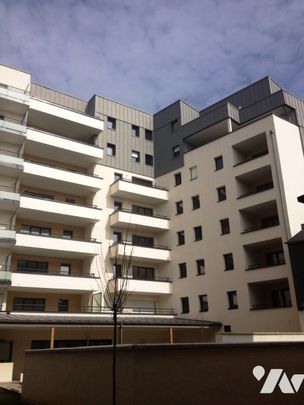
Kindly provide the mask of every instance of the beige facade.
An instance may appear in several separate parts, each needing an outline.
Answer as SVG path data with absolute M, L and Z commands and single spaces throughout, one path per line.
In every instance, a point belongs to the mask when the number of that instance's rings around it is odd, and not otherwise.
M 190 335 L 179 333 L 189 340 L 211 341 L 221 322 L 224 331 L 243 332 L 301 332 L 300 313 L 297 309 L 286 241 L 298 231 L 304 221 L 304 207 L 297 203 L 297 196 L 303 194 L 302 179 L 304 164 L 300 133 L 297 126 L 271 113 L 239 128 L 229 120 L 211 129 L 208 143 L 204 141 L 206 132 L 196 135 L 194 148 L 185 153 L 183 164 L 179 168 L 157 178 L 145 175 L 151 171 L 153 137 L 151 115 L 126 107 L 101 111 L 102 102 L 94 112 L 92 100 L 88 103 L 33 84 L 30 96 L 31 79 L 29 74 L 1 66 L 0 74 L 0 293 L 0 308 L 8 315 L 21 316 L 26 340 L 19 336 L 14 325 L 8 326 L 0 323 L 0 342 L 13 342 L 13 361 L 17 364 L 13 376 L 17 378 L 22 369 L 21 350 L 31 347 L 32 341 L 39 340 L 40 328 L 28 325 L 26 319 L 46 321 L 42 341 L 50 337 L 50 329 L 57 323 L 55 318 L 48 324 L 44 315 L 65 317 L 91 315 L 110 316 L 106 295 L 113 286 L 115 276 L 119 279 L 118 288 L 126 288 L 127 298 L 124 310 L 126 317 L 138 317 L 136 327 L 128 332 L 128 343 L 153 341 L 158 336 L 168 336 L 168 330 L 178 317 L 196 321 L 196 330 Z M 60 329 L 58 340 L 94 339 L 82 325 L 76 331 Z M 148 315 L 166 328 L 166 332 L 151 332 L 143 326 Z M 125 255 L 132 258 L 128 274 L 121 274 L 119 267 Z M 115 138 L 120 146 L 128 144 L 127 153 L 116 160 Z M 108 339 L 108 330 L 94 338 Z M 180 173 L 182 184 L 175 183 Z M 229 131 L 223 136 L 216 131 Z

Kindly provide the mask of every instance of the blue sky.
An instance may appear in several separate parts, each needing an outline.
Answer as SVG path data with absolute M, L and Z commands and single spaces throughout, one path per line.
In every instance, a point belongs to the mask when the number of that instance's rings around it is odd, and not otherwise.
M 292 92 L 304 99 L 304 1 L 297 0 L 0 0 L 1 23 L 0 28 L 0 63 L 8 65 L 31 72 L 33 81 L 87 100 L 95 93 L 149 112 L 154 112 L 180 98 L 200 109 L 252 82 L 268 75 Z

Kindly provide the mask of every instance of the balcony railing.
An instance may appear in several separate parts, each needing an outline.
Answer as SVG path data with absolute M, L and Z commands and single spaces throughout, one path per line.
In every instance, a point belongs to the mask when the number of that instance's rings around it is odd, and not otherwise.
M 153 244 L 153 245 L 142 243 L 138 243 L 130 241 L 126 241 L 120 240 L 122 241 L 118 241 L 112 244 L 112 246 L 116 246 L 120 244 L 122 245 L 129 246 L 135 246 L 147 248 L 165 250 L 171 250 L 168 246 L 162 245 L 157 245 Z
M 0 265 L 0 285 L 11 285 L 11 274 L 12 270 L 11 266 L 6 266 Z
M 285 260 L 282 260 L 282 261 L 278 263 L 269 264 L 263 263 L 265 264 L 256 264 L 250 265 L 245 269 L 246 271 L 250 270 L 254 270 L 262 268 L 273 267 L 286 264 Z
M 148 281 L 157 282 L 167 282 L 172 283 L 172 281 L 170 278 L 166 277 L 161 277 L 147 278 L 143 278 L 135 277 L 131 275 L 130 276 L 126 275 L 126 276 L 119 277 L 118 275 L 117 279 L 138 280 L 139 281 L 141 281 L 150 282 Z M 110 281 L 113 280 L 115 280 L 114 276 Z
M 268 151 L 264 151 L 262 152 L 257 154 L 249 158 L 245 159 L 244 160 L 237 163 L 232 166 L 235 167 L 236 167 L 243 164 L 256 159 L 266 155 L 268 154 Z
M 0 128 L 4 128 L 8 130 L 11 130 L 24 133 L 25 135 L 26 131 L 26 126 L 24 122 L 25 121 L 18 120 L 5 116 L 0 116 Z
M 110 215 L 110 216 L 113 215 L 118 212 L 130 213 L 131 214 L 144 216 L 153 218 L 164 219 L 168 220 L 170 219 L 166 216 L 159 215 L 155 214 L 150 215 L 146 213 L 138 212 L 134 211 L 130 209 L 126 209 L 122 208 L 124 209 L 118 209 L 113 211 Z
M 250 310 L 258 310 L 271 309 L 275 309 L 288 308 L 292 306 L 292 304 L 291 302 L 287 302 L 282 305 L 266 304 L 257 304 L 251 305 Z
M 242 234 L 248 233 L 264 229 L 266 229 L 274 227 L 279 225 L 281 224 L 277 223 L 275 224 L 263 226 L 261 225 L 257 226 L 244 229 L 241 233 Z
M 269 184 L 264 188 L 260 190 L 256 190 L 242 194 L 241 195 L 236 198 L 239 199 L 249 196 L 257 194 L 268 190 L 273 189 L 273 187 L 274 187 L 272 183 Z
M 54 164 L 47 163 L 39 161 L 31 160 L 26 159 L 25 162 L 36 164 L 43 166 L 44 166 L 61 170 L 79 174 L 84 175 L 90 177 L 98 178 L 102 179 L 101 177 L 96 174 L 93 174 L 86 172 L 78 170 L 76 170 L 64 167 L 58 166 Z
M 78 314 L 78 313 L 85 314 L 109 314 L 111 315 L 113 311 L 107 307 L 95 306 L 70 306 L 65 310 L 59 310 L 58 307 L 50 307 L 46 305 L 41 303 L 36 305 L 30 304 L 15 304 L 5 312 L 26 312 L 49 313 L 59 313 L 65 314 L 69 313 Z M 174 309 L 170 308 L 160 308 L 138 307 L 124 307 L 119 314 L 124 315 L 176 315 Z
M 18 233 L 33 236 L 35 236 L 49 238 L 61 239 L 69 241 L 81 241 L 86 242 L 101 243 L 97 241 L 96 238 L 74 238 L 76 237 L 70 238 L 65 236 L 61 234 L 52 233 L 48 235 L 49 234 L 41 234 L 28 232 L 21 229 L 19 229 Z M 0 224 L 0 228 L 1 230 L 1 226 Z
M 116 183 L 120 181 L 130 183 L 137 185 L 138 185 L 150 188 L 157 189 L 161 190 L 168 191 L 168 189 L 164 187 L 159 186 L 152 184 L 148 184 L 143 178 L 143 180 L 141 183 L 140 180 L 133 180 L 122 178 L 120 178 L 116 180 L 111 184 L 111 186 Z
M 0 83 L 0 92 L 6 90 L 10 90 L 18 93 L 27 95 L 28 97 L 30 94 L 29 90 L 17 88 L 13 86 L 2 83 Z
M 50 198 L 53 196 L 46 196 L 48 195 L 43 196 L 42 194 L 40 195 L 31 194 L 26 192 L 23 192 L 21 195 L 25 197 L 38 199 L 50 202 L 56 202 L 64 204 L 82 207 L 90 208 L 98 210 L 102 210 L 95 205 L 94 205 L 83 203 L 72 202 L 57 198 Z M 0 185 L 0 189 L 1 191 L 1 187 Z
M 24 156 L 22 154 L 18 152 L 13 152 L 5 149 L 1 149 L 0 147 L 0 155 L 4 155 L 16 157 L 21 158 Z
M 21 273 L 32 274 L 42 276 L 40 275 L 53 276 L 72 277 L 94 278 L 98 278 L 100 277 L 96 277 L 94 273 L 73 273 L 65 274 L 59 271 L 55 272 L 46 271 L 40 270 L 36 270 L 28 268 L 15 268 L 17 269 L 12 268 L 11 271 L 15 273 Z

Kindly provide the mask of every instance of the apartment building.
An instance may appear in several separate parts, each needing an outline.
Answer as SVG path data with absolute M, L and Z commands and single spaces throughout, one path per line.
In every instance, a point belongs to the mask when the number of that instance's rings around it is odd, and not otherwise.
M 23 350 L 31 348 L 110 344 L 112 339 L 110 298 L 115 288 L 125 290 L 125 305 L 119 318 L 121 343 L 144 342 L 213 341 L 217 331 L 250 332 L 259 331 L 301 332 L 304 326 L 302 313 L 296 304 L 295 283 L 286 242 L 299 232 L 304 221 L 304 205 L 298 203 L 297 197 L 303 194 L 303 101 L 285 91 L 268 77 L 200 112 L 180 100 L 153 115 L 95 95 L 87 102 L 31 82 L 30 74 L 0 65 L 0 223 L 0 339 L 2 374 L 13 372 L 13 377 L 18 379 L 23 369 Z

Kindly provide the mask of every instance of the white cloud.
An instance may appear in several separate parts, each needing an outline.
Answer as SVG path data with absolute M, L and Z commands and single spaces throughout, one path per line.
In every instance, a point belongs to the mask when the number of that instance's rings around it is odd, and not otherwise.
M 297 0 L 191 0 L 185 1 L 175 0 L 66 0 L 0 0 L 0 13 L 3 17 L 0 29 L 1 62 L 32 72 L 34 81 L 88 100 L 95 93 L 153 112 L 180 98 L 200 108 L 268 74 L 285 87 L 300 96 L 304 96 L 303 69 L 303 43 L 302 28 L 304 13 L 304 3 Z

